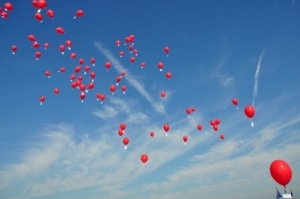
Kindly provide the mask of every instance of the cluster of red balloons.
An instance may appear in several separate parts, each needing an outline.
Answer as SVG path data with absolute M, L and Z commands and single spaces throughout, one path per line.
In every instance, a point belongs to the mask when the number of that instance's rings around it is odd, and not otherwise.
M 4 3 L 3 7 L 4 8 L 0 7 L 0 15 L 2 19 L 7 19 L 9 16 L 9 12 L 10 12 L 12 11 L 14 7 L 12 3 L 8 2 L 7 2 L 5 3 Z

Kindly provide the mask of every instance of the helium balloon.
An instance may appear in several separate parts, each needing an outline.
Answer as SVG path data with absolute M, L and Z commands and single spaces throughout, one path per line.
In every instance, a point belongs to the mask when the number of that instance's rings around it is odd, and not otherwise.
M 163 126 L 164 131 L 165 131 L 167 137 L 167 134 L 170 128 L 169 124 L 165 123 Z
M 45 71 L 45 73 L 46 77 L 50 78 L 51 74 L 50 71 L 46 70 L 48 71 Z
M 166 74 L 166 78 L 169 79 L 173 76 L 172 75 L 171 72 L 167 72 Z
M 45 0 L 38 0 L 37 3 L 38 8 L 41 9 L 45 9 L 47 6 L 47 1 Z
M 77 57 L 76 52 L 75 54 L 74 52 L 70 54 L 70 56 L 73 60 L 74 59 Z
M 62 56 L 64 54 L 65 46 L 64 45 L 60 45 L 59 47 L 59 51 L 60 49 Z
M 158 65 L 159 70 L 162 71 L 163 70 L 163 66 L 164 66 L 163 62 L 158 62 L 157 67 Z
M 238 105 L 238 99 L 237 98 L 233 98 L 232 100 L 232 104 L 236 106 Z
M 252 119 L 255 114 L 255 110 L 254 106 L 250 105 L 246 105 L 248 106 L 245 106 L 244 111 L 245 114 L 248 118 Z M 251 119 L 251 125 L 253 128 L 254 125 L 253 121 Z
M 105 66 L 107 70 L 108 72 L 108 70 L 111 66 L 111 64 L 108 60 L 105 64 Z
M 46 96 L 40 96 L 40 105 L 44 105 L 43 104 L 46 98 L 44 97 Z
M 118 132 L 119 136 L 123 136 L 124 132 L 122 129 L 119 129 Z
M 10 16 L 9 15 L 7 12 L 3 11 L 0 13 L 2 18 L 5 19 L 6 19 Z
M 58 88 L 54 88 L 54 94 L 56 94 L 56 95 L 60 93 L 58 92 L 60 92 Z
M 121 41 L 120 40 L 116 40 L 115 44 L 119 47 L 121 45 Z
M 54 18 L 54 11 L 50 9 L 46 11 L 48 12 L 47 13 L 48 17 L 53 18 Z
M 62 73 L 66 71 L 66 68 L 65 67 L 61 67 L 59 71 L 57 72 L 62 72 Z
M 145 68 L 146 67 L 146 63 L 144 62 L 141 63 L 141 68 Z
M 64 34 L 65 32 L 63 28 L 61 27 L 57 27 L 56 30 L 57 33 L 60 34 Z
M 148 155 L 146 154 L 142 154 L 141 157 L 141 161 L 144 165 L 148 160 Z
M 122 84 L 121 89 L 123 92 L 124 95 L 126 92 L 127 87 L 124 85 L 123 86 Z
M 223 140 L 224 140 L 225 137 L 224 134 L 220 134 L 220 139 Z
M 84 64 L 84 59 L 82 58 L 79 59 L 79 64 L 82 64 L 80 65 Z
M 121 123 L 120 126 L 120 130 L 121 128 L 124 132 L 126 128 L 126 124 L 125 123 Z
M 34 41 L 32 45 L 33 48 L 39 48 L 40 46 L 39 42 L 35 41 Z
M 121 76 L 118 75 L 116 78 L 116 84 L 118 87 L 120 80 L 121 82 Z
M 100 94 L 99 97 L 99 98 L 101 102 L 101 105 L 105 99 L 105 95 L 104 94 Z
M 188 140 L 188 136 L 184 135 L 182 139 L 183 139 L 184 143 L 185 144 L 186 144 Z
M 164 49 L 165 54 L 168 56 L 169 52 L 169 47 L 167 46 L 165 46 Z
M 70 49 L 71 51 L 72 41 L 70 40 L 66 40 L 66 42 L 65 43 L 69 51 Z
M 15 54 L 17 50 L 18 49 L 16 45 L 14 45 L 11 47 L 12 53 L 13 54 Z
M 162 91 L 160 94 L 163 99 L 166 95 L 166 92 Z
M 40 51 L 37 51 L 35 54 L 36 60 L 38 61 L 41 56 L 42 55 Z
M 121 58 L 124 56 L 124 52 L 122 51 L 121 52 L 120 50 L 119 55 Z
M 270 166 L 270 173 L 273 179 L 279 184 L 285 187 L 290 181 L 292 177 L 292 170 L 290 166 L 286 161 L 277 159 L 273 161 Z
M 113 95 L 116 89 L 115 85 L 111 84 L 113 85 L 110 85 L 110 90 Z
M 47 42 L 45 42 L 44 45 L 45 50 L 49 47 L 49 43 Z
M 125 149 L 127 149 L 127 145 L 129 144 L 129 138 L 125 137 L 124 139 L 123 137 L 123 144 L 125 145 L 124 148 Z
M 12 11 L 13 9 L 13 4 L 9 2 L 5 2 L 7 3 L 4 3 L 4 7 L 5 11 Z
M 130 62 L 133 63 L 135 62 L 135 57 L 130 57 Z
M 95 66 L 95 63 L 96 61 L 94 57 L 92 57 L 91 56 L 90 61 L 92 64 L 92 66 Z
M 198 123 L 197 128 L 200 132 L 201 131 L 203 127 L 201 126 L 203 125 L 199 124 Z
M 84 92 L 81 92 L 80 95 L 81 101 L 83 104 L 85 97 L 86 97 Z
M 153 138 L 155 134 L 153 131 L 149 131 L 151 132 L 149 134 L 151 138 Z
M 28 34 L 28 39 L 33 42 L 36 41 L 36 37 L 34 35 L 30 34 L 29 36 Z
M 77 10 L 74 17 L 73 18 L 75 19 L 79 17 L 82 17 L 84 13 L 83 10 Z
M 74 69 L 75 73 L 79 73 L 81 70 L 81 66 L 76 66 Z
M 35 16 L 36 20 L 40 21 L 42 24 L 43 17 L 41 13 L 35 13 Z

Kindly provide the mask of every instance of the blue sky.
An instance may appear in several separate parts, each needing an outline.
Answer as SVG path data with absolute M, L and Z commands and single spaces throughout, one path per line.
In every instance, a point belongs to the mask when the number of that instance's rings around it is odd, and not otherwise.
M 2 94 L 0 106 L 1 111 L 0 132 L 0 198 L 50 199 L 105 198 L 160 198 L 164 199 L 191 198 L 275 198 L 276 188 L 284 189 L 270 177 L 269 166 L 274 159 L 285 159 L 290 165 L 294 173 L 287 190 L 293 189 L 294 196 L 299 198 L 300 170 L 299 146 L 300 136 L 299 72 L 300 62 L 300 2 L 296 0 L 254 1 L 221 0 L 181 2 L 177 0 L 172 2 L 158 1 L 141 2 L 136 0 L 89 2 L 81 0 L 65 1 L 49 0 L 47 8 L 41 11 L 44 18 L 42 24 L 33 17 L 36 12 L 30 1 L 16 1 L 11 1 L 14 6 L 7 19 L 0 19 L 1 64 L 2 68 L 0 83 Z M 83 104 L 79 97 L 80 91 L 71 87 L 70 77 L 80 57 L 85 61 L 82 67 L 89 65 L 96 74 L 95 88 L 87 92 Z M 125 38 L 131 34 L 135 35 L 134 46 L 139 52 L 134 63 L 130 62 L 129 44 L 124 45 Z M 257 113 L 253 118 L 254 128 L 243 112 L 244 106 L 254 104 Z M 124 70 L 126 74 L 113 95 L 108 88 L 115 83 L 115 79 Z M 67 40 L 72 40 L 71 50 L 66 49 L 63 56 L 59 50 L 59 46 Z M 41 45 L 38 49 L 33 48 L 27 36 L 32 33 Z M 221 122 L 217 132 L 212 129 L 210 121 L 219 118 Z M 121 122 L 127 123 L 125 133 L 121 138 L 117 133 Z M 95 97 L 97 92 L 105 94 L 105 101 L 101 104 Z M 80 18 L 72 19 L 77 9 L 82 9 L 85 14 Z M 146 164 L 141 164 L 140 155 L 147 152 L 149 158 Z M 126 151 L 122 141 L 124 136 L 131 140 Z M 162 127 L 166 122 L 171 126 L 167 137 Z M 185 111 L 189 106 L 197 110 L 188 117 Z M 64 28 L 65 34 L 57 34 L 54 29 L 59 26 Z M 88 84 L 92 80 L 81 72 L 84 84 Z M 49 8 L 56 13 L 51 20 L 46 13 Z M 239 100 L 238 109 L 230 102 L 235 97 Z M 42 52 L 41 58 L 37 61 L 34 54 L 38 50 Z M 11 51 L 12 44 L 19 46 L 14 56 Z M 163 72 L 159 71 L 157 65 L 160 61 L 164 63 Z M 171 48 L 168 57 L 164 52 L 165 45 Z M 39 99 L 43 95 L 47 98 L 41 107 Z M 120 89 L 121 85 L 126 85 L 127 89 L 124 95 Z M 51 77 L 47 78 L 43 73 L 47 70 L 51 71 Z M 172 73 L 171 80 L 164 77 L 167 71 Z M 69 57 L 72 51 L 78 55 L 74 60 Z M 50 46 L 46 51 L 43 46 L 44 42 L 49 42 Z M 182 141 L 184 134 L 189 137 L 187 144 Z M 96 58 L 95 67 L 90 62 L 90 57 Z M 111 67 L 108 71 L 104 64 L 111 61 Z M 58 96 L 53 93 L 54 87 L 60 89 Z M 149 135 L 150 130 L 156 132 L 153 140 Z M 67 68 L 65 73 L 56 72 L 62 67 Z M 119 57 L 119 50 L 126 52 L 123 58 Z M 160 95 L 161 90 L 168 94 L 164 99 Z M 116 40 L 122 40 L 121 46 L 114 45 Z M 197 130 L 198 123 L 203 125 L 202 131 Z M 140 67 L 141 62 L 147 63 L 145 69 Z M 220 134 L 226 135 L 224 141 L 219 138 Z

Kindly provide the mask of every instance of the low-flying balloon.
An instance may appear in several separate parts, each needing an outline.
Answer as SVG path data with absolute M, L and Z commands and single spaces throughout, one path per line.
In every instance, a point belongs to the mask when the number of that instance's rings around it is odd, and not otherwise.
M 285 188 L 286 186 L 290 181 L 292 177 L 292 170 L 290 166 L 286 161 L 278 159 L 273 161 L 270 166 L 270 173 L 272 177 L 277 183 L 281 185 Z

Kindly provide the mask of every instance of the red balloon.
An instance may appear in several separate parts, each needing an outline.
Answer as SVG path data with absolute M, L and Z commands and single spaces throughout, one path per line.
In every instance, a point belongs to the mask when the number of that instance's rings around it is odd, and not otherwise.
M 35 54 L 36 60 L 38 61 L 41 56 L 42 55 L 40 51 L 37 51 Z
M 244 112 L 245 114 L 248 118 L 252 118 L 255 114 L 255 110 L 254 106 L 250 105 L 248 105 L 244 108 Z
M 167 46 L 164 47 L 164 51 L 168 56 L 169 52 L 169 47 Z
M 115 43 L 118 47 L 119 46 L 121 45 L 121 41 L 120 40 L 116 40 Z
M 15 54 L 17 50 L 18 49 L 16 45 L 14 45 L 11 47 L 12 53 L 13 54 Z
M 144 62 L 142 62 L 140 66 L 142 67 L 140 68 L 145 68 L 146 67 L 146 63 Z
M 39 48 L 40 46 L 39 42 L 35 41 L 34 41 L 32 45 L 33 48 Z
M 113 95 L 116 89 L 115 85 L 111 84 L 113 85 L 110 85 L 110 90 L 112 93 Z
M 6 2 L 4 5 L 5 11 L 12 11 L 13 9 L 13 4 L 9 2 Z
M 123 137 L 123 144 L 125 145 L 124 148 L 125 149 L 127 149 L 127 145 L 129 144 L 129 138 L 125 137 L 124 139 Z
M 44 102 L 46 98 L 44 97 L 46 96 L 40 96 L 40 104 L 41 106 Z
M 80 96 L 82 103 L 83 103 L 86 96 L 84 92 L 82 92 L 81 91 Z
M 57 27 L 56 30 L 57 33 L 60 34 L 64 34 L 65 32 L 63 28 L 61 27 Z
M 126 85 L 122 85 L 121 88 L 121 89 L 123 92 L 124 95 L 125 93 L 127 88 Z
M 36 20 L 40 21 L 41 23 L 43 19 L 43 17 L 41 13 L 40 13 L 35 13 L 35 16 Z
M 91 62 L 94 67 L 95 65 L 95 63 L 96 61 L 94 57 L 92 57 L 90 58 L 90 62 Z
M 45 50 L 49 47 L 49 43 L 47 42 L 45 42 L 44 45 Z
M 160 94 L 163 99 L 166 95 L 166 92 L 162 91 Z
M 106 69 L 108 70 L 111 66 L 111 62 L 109 61 L 108 60 L 105 64 Z
M 158 65 L 159 70 L 162 71 L 163 70 L 163 66 L 164 66 L 163 62 L 158 62 L 157 67 Z
M 183 139 L 184 143 L 186 144 L 188 140 L 188 136 L 184 135 L 182 139 Z
M 149 134 L 151 138 L 152 137 L 153 138 L 155 134 L 152 130 Z
M 131 58 L 130 56 L 130 62 L 133 63 L 134 63 L 136 59 L 134 59 L 136 58 L 132 56 Z
M 124 133 L 125 132 L 121 129 L 119 129 L 118 132 L 119 136 L 122 136 Z
M 203 125 L 199 124 L 198 123 L 197 128 L 200 132 L 201 131 L 203 127 L 201 126 Z
M 54 16 L 54 11 L 50 9 L 46 11 L 48 12 L 47 13 L 48 17 L 53 18 Z
M 220 138 L 222 141 L 225 137 L 225 135 L 224 134 L 220 134 Z
M 165 123 L 167 124 L 164 124 L 163 128 L 166 133 L 169 131 L 170 127 L 169 124 Z M 168 134 L 166 134 L 166 135 L 167 135 Z
M 9 15 L 6 11 L 2 11 L 1 13 L 0 11 L 1 16 L 3 19 L 7 19 L 9 16 Z
M 69 50 L 70 50 L 72 45 L 72 41 L 70 40 L 66 40 L 66 42 L 65 43 Z
M 28 34 L 28 39 L 33 42 L 36 41 L 36 37 L 34 35 L 30 34 L 29 36 Z
M 169 79 L 172 77 L 172 73 L 171 72 L 167 72 L 166 74 L 166 78 Z
M 74 19 L 76 19 L 78 17 L 82 17 L 84 13 L 83 10 L 77 10 L 75 14 Z
M 50 71 L 46 70 L 48 71 L 45 71 L 45 74 L 49 79 L 51 75 Z
M 56 94 L 56 95 L 60 93 L 58 92 L 60 92 L 58 88 L 54 88 L 54 94 Z
M 146 154 L 142 154 L 141 157 L 141 161 L 144 165 L 148 160 L 148 155 Z
M 232 101 L 233 105 L 237 106 L 238 104 L 238 99 L 237 98 L 233 98 Z
M 43 9 L 45 9 L 47 6 L 47 1 L 45 0 L 38 0 L 37 3 L 38 8 Z
M 121 123 L 120 125 L 120 129 L 122 129 L 124 131 L 126 128 L 126 124 L 125 123 Z
M 292 170 L 289 164 L 283 160 L 276 160 L 272 162 L 270 166 L 270 173 L 273 179 L 279 184 L 285 187 L 290 181 L 292 177 Z

